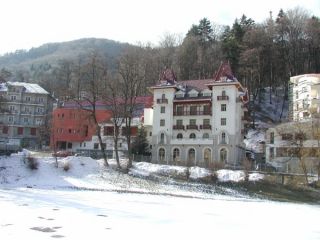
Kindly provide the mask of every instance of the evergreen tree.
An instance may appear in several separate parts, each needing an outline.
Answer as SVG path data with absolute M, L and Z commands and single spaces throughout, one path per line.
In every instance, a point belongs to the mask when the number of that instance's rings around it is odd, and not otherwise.
M 146 136 L 146 132 L 143 126 L 140 127 L 138 131 L 138 134 L 133 143 L 132 149 L 132 153 L 140 155 L 146 155 L 150 154 L 149 149 L 149 145 Z

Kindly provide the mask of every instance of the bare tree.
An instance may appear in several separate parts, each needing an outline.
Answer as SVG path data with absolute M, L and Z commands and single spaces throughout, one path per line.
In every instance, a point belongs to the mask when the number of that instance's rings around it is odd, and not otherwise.
M 75 100 L 81 108 L 89 113 L 89 117 L 92 121 L 96 129 L 96 132 L 101 150 L 102 155 L 104 160 L 105 166 L 109 166 L 105 149 L 105 145 L 102 140 L 101 131 L 97 117 L 97 104 L 99 100 L 103 100 L 103 93 L 105 89 L 107 78 L 107 69 L 106 65 L 103 60 L 95 53 L 93 53 L 89 62 L 83 66 L 83 70 L 85 78 L 81 83 L 83 87 L 81 88 L 86 89 L 86 93 L 81 96 L 81 99 L 75 99 Z M 77 80 L 80 81 L 80 79 Z
M 144 80 L 145 73 L 144 68 L 143 61 L 141 61 L 141 48 L 128 48 L 121 56 L 119 60 L 118 68 L 118 72 L 120 76 L 119 87 L 119 91 L 121 91 L 121 94 L 124 111 L 125 133 L 128 149 L 128 160 L 129 158 L 128 167 L 129 169 L 132 165 L 131 140 L 132 135 L 131 130 L 132 119 L 133 119 L 136 108 L 136 98 L 140 95 L 141 91 L 141 87 Z

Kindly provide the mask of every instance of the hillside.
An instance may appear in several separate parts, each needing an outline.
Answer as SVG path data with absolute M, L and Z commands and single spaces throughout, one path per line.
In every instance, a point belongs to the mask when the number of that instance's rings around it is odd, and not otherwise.
M 106 39 L 87 38 L 72 41 L 57 43 L 48 43 L 36 48 L 33 48 L 29 50 L 18 50 L 13 53 L 9 53 L 2 56 L 0 56 L 0 68 L 6 68 L 11 71 L 20 70 L 28 70 L 32 67 L 43 65 L 49 65 L 53 66 L 60 60 L 78 60 L 79 56 L 83 57 L 82 58 L 87 56 L 94 51 L 98 52 L 101 56 L 106 56 L 111 59 L 119 55 L 120 53 L 128 44 Z

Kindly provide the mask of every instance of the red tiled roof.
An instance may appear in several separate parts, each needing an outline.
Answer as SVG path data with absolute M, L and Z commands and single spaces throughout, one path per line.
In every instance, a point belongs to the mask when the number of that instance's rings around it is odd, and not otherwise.
M 224 62 L 223 64 L 222 62 L 218 70 L 215 74 L 213 78 L 214 81 L 221 81 L 221 78 L 224 77 L 225 77 L 230 80 L 235 80 L 235 77 L 234 77 L 230 66 L 228 62 Z

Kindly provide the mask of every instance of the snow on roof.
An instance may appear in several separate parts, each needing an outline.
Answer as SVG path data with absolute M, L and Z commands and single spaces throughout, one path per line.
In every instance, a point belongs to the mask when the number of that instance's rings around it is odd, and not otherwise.
M 4 83 L 0 84 L 0 91 L 7 91 L 8 89 L 8 85 L 16 87 L 23 87 L 25 88 L 25 92 L 30 93 L 46 94 L 50 94 L 48 92 L 37 84 L 28 83 L 22 82 L 6 82 L 8 83 Z

